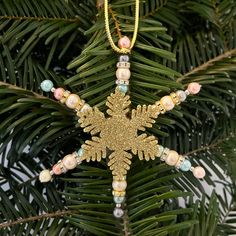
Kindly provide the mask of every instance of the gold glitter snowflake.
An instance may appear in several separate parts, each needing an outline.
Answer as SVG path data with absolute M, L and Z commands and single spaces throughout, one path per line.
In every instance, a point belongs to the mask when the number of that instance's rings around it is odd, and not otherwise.
M 107 99 L 106 106 L 110 109 L 106 110 L 108 115 L 107 119 L 104 114 L 95 107 L 90 109 L 85 112 L 79 112 L 78 114 L 80 123 L 85 132 L 89 132 L 92 134 L 92 139 L 85 142 L 82 146 L 84 151 L 81 160 L 92 161 L 101 161 L 101 159 L 107 157 L 107 148 L 112 152 L 109 156 L 109 160 L 108 164 L 113 175 L 120 179 L 125 175 L 130 168 L 132 156 L 132 152 L 135 156 L 137 153 L 140 160 L 147 160 L 154 159 L 158 155 L 158 151 L 157 139 L 153 136 L 148 136 L 144 133 L 138 136 L 138 130 L 145 131 L 146 126 L 151 128 L 160 111 L 159 107 L 156 105 L 138 105 L 137 108 L 132 110 L 130 117 L 129 116 L 129 107 L 131 103 L 129 96 L 122 93 L 117 89 Z M 97 136 L 93 136 L 93 135 L 97 134 Z

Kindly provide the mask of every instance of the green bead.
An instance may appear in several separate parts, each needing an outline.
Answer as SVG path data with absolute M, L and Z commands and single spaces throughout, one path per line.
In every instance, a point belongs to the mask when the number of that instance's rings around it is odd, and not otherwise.
M 46 80 L 42 81 L 42 83 L 40 85 L 41 89 L 45 92 L 50 92 L 53 87 L 53 82 L 50 80 Z
M 118 85 L 118 87 L 119 91 L 123 93 L 127 93 L 128 89 L 128 85 L 120 84 L 122 85 Z
M 180 166 L 180 170 L 184 171 L 185 172 L 190 170 L 192 165 L 191 166 L 191 162 L 189 160 L 185 159 L 181 164 Z
M 80 158 L 82 156 L 84 152 L 83 148 L 80 148 L 77 152 L 77 154 Z
M 124 202 L 125 197 L 122 197 L 114 196 L 114 201 L 116 204 L 120 204 Z

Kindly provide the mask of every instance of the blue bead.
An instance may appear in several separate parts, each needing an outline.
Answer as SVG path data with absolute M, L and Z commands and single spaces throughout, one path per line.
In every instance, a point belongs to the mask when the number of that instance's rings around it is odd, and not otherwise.
M 77 152 L 77 154 L 80 158 L 82 156 L 84 152 L 83 148 L 80 148 Z
M 181 163 L 180 167 L 180 171 L 181 170 L 185 172 L 190 170 L 191 166 L 192 166 L 190 161 L 186 159 Z
M 116 204 L 120 204 L 123 203 L 125 198 L 123 197 L 114 196 L 114 201 Z
M 123 93 L 127 93 L 128 89 L 128 85 L 120 84 L 122 85 L 118 85 L 118 87 L 119 91 Z
M 53 82 L 50 80 L 46 80 L 42 81 L 42 83 L 40 85 L 41 89 L 45 92 L 50 92 L 53 87 Z

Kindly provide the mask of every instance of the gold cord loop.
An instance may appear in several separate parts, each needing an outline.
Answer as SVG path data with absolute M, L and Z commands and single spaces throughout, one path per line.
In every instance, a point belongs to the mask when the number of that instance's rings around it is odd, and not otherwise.
M 109 15 L 108 4 L 108 0 L 104 0 L 104 8 L 105 24 L 105 28 L 108 39 L 109 42 L 113 50 L 118 53 L 122 54 L 126 54 L 130 53 L 130 52 L 134 45 L 136 40 L 137 36 L 139 21 L 139 0 L 136 0 L 135 7 L 135 21 L 133 37 L 131 41 L 131 45 L 130 48 L 120 48 L 116 46 L 112 38 L 110 29 L 109 24 Z

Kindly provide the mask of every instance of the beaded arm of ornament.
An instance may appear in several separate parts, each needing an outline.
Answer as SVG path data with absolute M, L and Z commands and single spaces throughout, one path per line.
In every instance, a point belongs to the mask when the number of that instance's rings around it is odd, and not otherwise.
M 175 105 L 178 105 L 186 99 L 187 95 L 192 94 L 197 94 L 200 90 L 201 86 L 197 83 L 190 83 L 188 86 L 187 90 L 183 91 L 184 90 L 179 90 L 175 92 L 172 92 L 170 95 L 162 97 L 159 101 L 152 105 L 138 105 L 137 108 L 132 110 L 131 119 L 132 124 L 138 129 L 144 131 L 146 127 L 151 128 L 159 114 L 164 114 L 164 113 L 173 109 Z

